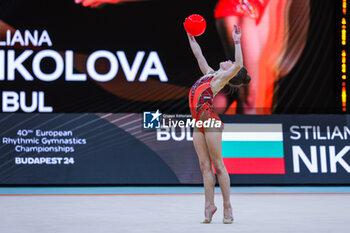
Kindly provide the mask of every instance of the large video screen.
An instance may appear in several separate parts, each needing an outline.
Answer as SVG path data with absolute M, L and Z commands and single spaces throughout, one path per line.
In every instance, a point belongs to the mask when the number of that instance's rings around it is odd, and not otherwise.
M 50 1 L 40 0 L 2 0 L 0 4 L 0 74 L 1 112 L 93 113 L 99 112 L 120 113 L 141 113 L 145 111 L 158 109 L 163 113 L 189 113 L 188 94 L 191 87 L 202 75 L 189 46 L 183 23 L 185 18 L 194 13 L 202 15 L 208 24 L 204 34 L 196 38 L 210 66 L 219 69 L 219 62 L 234 58 L 234 47 L 231 36 L 234 23 L 242 27 L 242 47 L 245 67 L 252 79 L 248 86 L 239 88 L 226 87 L 216 95 L 214 106 L 218 114 L 285 114 L 342 113 L 340 71 L 341 1 L 320 0 L 189 0 L 87 1 L 83 4 L 78 4 L 73 0 Z
M 350 166 L 350 122 L 348 113 L 347 46 L 347 6 L 344 0 L 85 0 L 0 0 L 0 185 L 58 185 L 199 184 L 203 182 L 198 158 L 193 141 L 195 120 L 191 118 L 188 98 L 191 87 L 203 75 L 191 48 L 184 26 L 185 19 L 192 14 L 200 14 L 206 21 L 206 31 L 196 39 L 209 66 L 218 71 L 220 62 L 235 59 L 235 47 L 232 36 L 234 25 L 240 25 L 242 34 L 241 43 L 244 64 L 251 79 L 249 85 L 240 87 L 224 86 L 210 102 L 224 124 L 221 144 L 223 160 L 231 179 L 231 184 L 349 184 Z

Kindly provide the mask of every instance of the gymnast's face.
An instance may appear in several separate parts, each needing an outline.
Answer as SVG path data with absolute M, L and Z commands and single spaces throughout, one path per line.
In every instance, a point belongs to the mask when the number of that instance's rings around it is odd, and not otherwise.
M 229 69 L 233 66 L 233 62 L 231 60 L 227 60 L 229 61 L 220 62 L 220 69 L 224 70 L 228 70 Z

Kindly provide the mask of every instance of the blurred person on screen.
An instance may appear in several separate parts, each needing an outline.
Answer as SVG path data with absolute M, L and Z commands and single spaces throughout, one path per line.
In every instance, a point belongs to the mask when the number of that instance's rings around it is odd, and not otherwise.
M 80 4 L 80 3 L 85 7 L 97 8 L 103 4 L 116 4 L 126 2 L 130 2 L 141 1 L 143 0 L 74 0 L 76 4 Z
M 239 24 L 242 28 L 242 50 L 245 55 L 244 59 L 244 63 L 252 78 L 251 84 L 247 87 L 241 88 L 237 104 L 243 106 L 239 113 L 252 114 L 273 114 L 276 103 L 278 86 L 278 81 L 289 73 L 297 63 L 306 44 L 307 34 L 309 26 L 309 18 L 310 4 L 309 0 L 295 0 L 291 1 L 285 0 L 219 0 L 215 8 L 214 14 L 216 19 L 216 24 L 226 55 L 227 59 L 233 59 L 234 47 L 230 42 L 232 39 L 233 24 Z

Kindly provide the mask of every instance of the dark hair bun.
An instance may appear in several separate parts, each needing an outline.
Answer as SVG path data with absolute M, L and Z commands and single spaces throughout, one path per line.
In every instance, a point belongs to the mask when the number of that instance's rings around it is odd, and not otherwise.
M 251 79 L 252 78 L 248 75 L 244 78 L 243 83 L 243 85 L 248 85 L 250 83 Z
M 232 78 L 229 82 L 229 84 L 236 85 L 246 85 L 250 83 L 251 78 L 248 74 L 246 67 L 243 66 L 239 72 L 238 72 L 236 76 Z

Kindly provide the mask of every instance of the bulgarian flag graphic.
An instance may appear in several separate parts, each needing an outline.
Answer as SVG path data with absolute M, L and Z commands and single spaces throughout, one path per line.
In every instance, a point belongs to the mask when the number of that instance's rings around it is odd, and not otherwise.
M 232 124 L 226 123 L 224 127 L 224 131 L 222 135 L 222 151 L 224 162 L 229 174 L 285 174 L 284 154 L 283 147 L 283 139 L 282 124 Z

